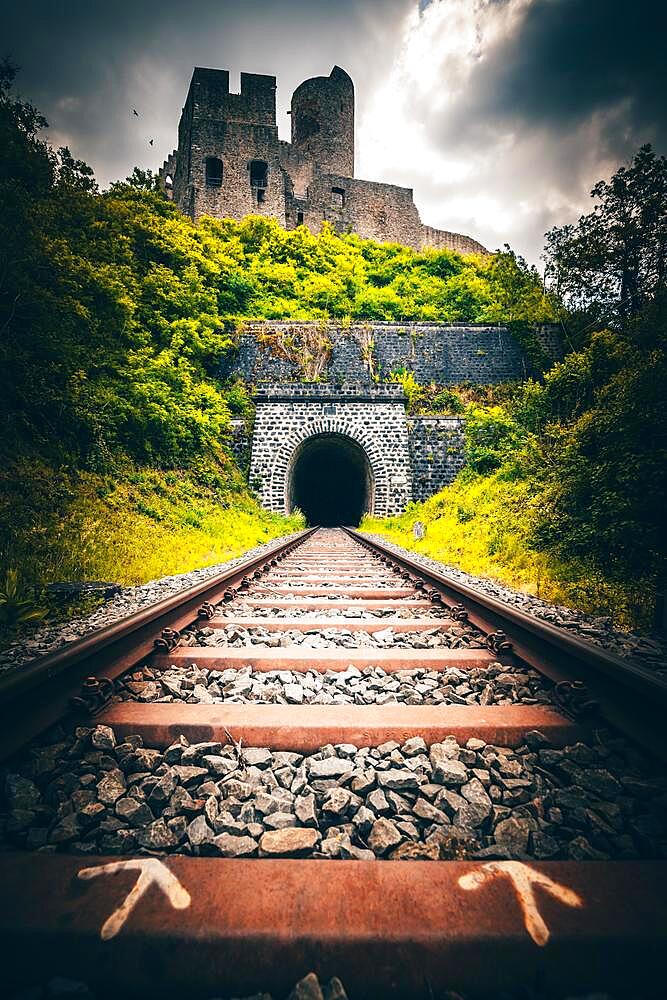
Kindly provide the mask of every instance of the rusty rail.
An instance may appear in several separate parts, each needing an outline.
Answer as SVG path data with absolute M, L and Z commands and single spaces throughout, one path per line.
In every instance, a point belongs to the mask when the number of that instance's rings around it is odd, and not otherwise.
M 556 682 L 584 682 L 587 700 L 597 701 L 609 722 L 665 760 L 667 753 L 661 734 L 667 705 L 667 682 L 649 671 L 633 664 L 614 653 L 588 642 L 452 578 L 391 549 L 353 529 L 345 528 L 345 532 L 368 550 L 403 568 L 411 578 L 418 578 L 426 583 L 425 593 L 431 592 L 431 598 L 460 608 L 463 617 L 491 637 L 496 633 L 505 633 L 513 654 Z
M 310 528 L 287 540 L 279 540 L 268 550 L 191 587 L 187 588 L 71 643 L 8 674 L 0 683 L 0 760 L 9 756 L 33 737 L 63 717 L 69 710 L 72 698 L 80 696 L 86 677 L 114 677 L 153 651 L 156 639 L 163 641 L 165 651 L 173 647 L 170 637 L 176 642 L 178 630 L 198 619 L 200 610 L 223 599 L 226 593 L 243 586 L 244 580 L 256 573 L 260 574 L 285 556 L 314 532 L 316 528 Z

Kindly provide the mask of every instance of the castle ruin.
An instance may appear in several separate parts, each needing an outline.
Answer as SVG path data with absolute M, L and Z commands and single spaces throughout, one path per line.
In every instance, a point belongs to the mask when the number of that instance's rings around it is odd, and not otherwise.
M 348 74 L 336 65 L 328 77 L 317 77 L 304 81 L 291 96 L 291 142 L 280 141 L 276 121 L 276 77 L 241 72 L 239 94 L 229 92 L 229 71 L 195 67 L 179 125 L 178 147 L 165 162 L 159 173 L 164 191 L 194 222 L 203 215 L 240 220 L 249 213 L 276 218 L 287 230 L 305 225 L 315 234 L 327 220 L 336 232 L 352 231 L 362 237 L 395 242 L 417 249 L 429 247 L 452 249 L 463 253 L 486 252 L 483 246 L 468 236 L 433 228 L 422 223 L 410 188 L 354 178 L 354 85 Z
M 407 415 L 404 388 L 392 380 L 392 372 L 411 372 L 422 384 L 492 383 L 526 377 L 534 363 L 509 329 L 500 324 L 393 323 L 367 322 L 321 324 L 287 321 L 245 322 L 236 335 L 236 345 L 221 367 L 220 377 L 241 376 L 254 388 L 255 418 L 251 429 L 244 418 L 232 419 L 232 450 L 264 508 L 283 514 L 301 508 L 309 524 L 358 524 L 365 511 L 384 517 L 401 513 L 411 500 L 424 500 L 453 480 L 465 462 L 464 420 L 456 415 Z M 346 72 L 335 66 L 330 75 L 307 80 L 294 91 L 291 103 L 291 142 L 280 141 L 276 121 L 276 79 L 270 76 L 241 73 L 240 93 L 230 93 L 228 71 L 195 68 L 179 125 L 178 146 L 159 171 L 164 192 L 195 222 L 203 215 L 239 220 L 250 214 L 274 218 L 289 231 L 303 225 L 316 234 L 326 220 L 336 232 L 350 231 L 366 238 L 400 243 L 418 250 L 429 247 L 484 253 L 486 249 L 469 237 L 423 225 L 410 188 L 354 178 L 354 85 Z M 314 327 L 327 337 L 316 382 L 304 366 L 300 344 L 307 343 Z M 547 326 L 533 331 L 547 359 L 561 356 L 557 331 Z M 291 337 L 297 347 L 290 356 L 272 349 L 272 342 Z

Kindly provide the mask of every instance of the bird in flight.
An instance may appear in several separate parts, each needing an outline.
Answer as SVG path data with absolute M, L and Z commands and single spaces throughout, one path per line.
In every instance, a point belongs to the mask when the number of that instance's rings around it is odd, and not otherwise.
M 133 108 L 132 111 L 133 115 L 137 117 L 139 117 L 139 115 L 136 109 Z
M 152 146 L 153 146 L 154 142 L 154 140 L 152 137 L 149 141 L 149 145 Z

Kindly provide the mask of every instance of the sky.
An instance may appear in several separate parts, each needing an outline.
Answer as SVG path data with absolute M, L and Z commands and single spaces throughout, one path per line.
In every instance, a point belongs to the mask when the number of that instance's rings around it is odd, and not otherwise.
M 590 210 L 590 188 L 649 141 L 661 153 L 667 153 L 667 61 L 664 56 L 667 4 L 662 0 L 251 0 L 162 0 L 158 3 L 139 0 L 22 0 L 3 11 L 0 54 L 19 67 L 17 90 L 45 114 L 50 125 L 46 136 L 54 146 L 66 145 L 93 167 L 101 187 L 130 173 L 134 165 L 156 169 L 175 146 L 178 121 L 194 65 L 230 69 L 232 90 L 237 90 L 239 71 L 276 75 L 279 135 L 288 140 L 290 94 L 303 79 L 328 73 L 338 63 L 353 77 L 356 93 L 356 176 L 411 186 L 424 223 L 472 235 L 491 250 L 508 244 L 538 266 L 545 232 Z

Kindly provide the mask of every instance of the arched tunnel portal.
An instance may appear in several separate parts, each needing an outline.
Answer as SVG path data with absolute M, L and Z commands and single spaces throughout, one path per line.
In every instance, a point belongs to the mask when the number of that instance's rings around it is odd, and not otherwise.
M 286 484 L 286 508 L 290 512 L 298 507 L 304 514 L 308 525 L 336 526 L 340 525 L 357 526 L 364 513 L 373 513 L 374 479 L 369 459 L 363 447 L 349 436 L 338 433 L 320 433 L 307 438 L 296 447 L 291 457 Z

